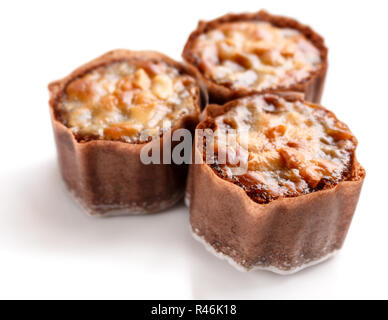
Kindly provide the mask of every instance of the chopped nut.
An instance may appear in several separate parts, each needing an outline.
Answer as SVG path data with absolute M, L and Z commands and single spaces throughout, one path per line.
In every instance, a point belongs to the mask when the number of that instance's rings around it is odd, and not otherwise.
M 106 110 L 111 111 L 117 106 L 119 101 L 118 100 L 116 96 L 112 95 L 105 95 L 101 100 L 101 108 Z
M 150 91 L 141 91 L 135 96 L 134 101 L 135 104 L 147 104 L 151 103 L 156 99 Z
M 142 105 L 138 104 L 138 105 L 133 106 L 129 109 L 130 113 L 130 117 L 133 119 L 137 122 L 143 124 L 147 124 L 151 117 L 155 108 L 155 104 Z
M 91 113 L 90 109 L 86 107 L 81 107 L 83 108 L 78 108 L 73 110 L 70 114 L 69 119 L 69 125 L 74 127 L 78 127 L 81 128 L 89 124 L 91 117 Z
M 307 182 L 311 188 L 313 188 L 317 187 L 317 186 L 320 181 L 322 177 L 321 169 L 319 167 L 312 165 L 310 165 L 303 168 L 299 171 L 301 175 Z
M 284 59 L 279 52 L 280 51 L 275 50 L 271 50 L 265 52 L 260 55 L 260 60 L 265 64 L 273 66 L 279 66 L 283 64 L 284 60 Z
M 232 46 L 228 46 L 226 43 L 222 42 L 217 45 L 218 53 L 220 60 L 228 60 L 232 58 L 234 54 L 235 51 L 233 47 Z
M 271 123 L 271 115 L 267 113 L 261 113 L 261 114 L 257 116 L 257 120 L 256 118 L 254 124 L 256 128 L 265 128 L 270 127 Z
M 233 56 L 233 60 L 238 64 L 243 67 L 247 69 L 253 67 L 252 59 L 247 55 L 242 53 L 237 53 Z
M 306 63 L 304 61 L 300 60 L 295 60 L 294 63 L 294 67 L 297 69 L 303 69 L 306 65 Z
M 94 111 L 92 115 L 93 123 L 97 125 L 102 125 L 106 123 L 118 122 L 121 118 L 121 114 L 122 113 L 117 110 L 113 111 L 109 111 L 101 109 L 100 110 L 96 109 L 92 110 Z
M 95 88 L 93 84 L 89 79 L 85 78 L 81 78 L 73 81 L 67 86 L 66 91 L 70 99 L 74 99 L 75 98 L 82 101 L 87 101 L 93 99 L 93 97 L 95 92 Z
M 268 110 L 268 111 L 273 112 L 280 112 L 285 111 L 286 107 L 285 103 L 274 96 L 267 96 L 265 97 L 264 98 L 265 102 L 266 102 L 272 110 Z M 275 107 L 275 110 L 273 110 L 273 107 Z
M 268 138 L 272 139 L 277 137 L 282 136 L 284 135 L 287 129 L 287 127 L 283 125 L 278 125 L 276 126 L 271 128 L 267 130 L 266 135 Z
M 295 55 L 296 47 L 294 44 L 288 43 L 282 48 L 281 53 L 284 57 L 290 58 L 294 56 Z
M 344 140 L 351 139 L 352 137 L 352 135 L 350 131 L 338 128 L 330 128 L 328 129 L 327 130 L 327 134 L 331 136 L 336 140 Z
M 284 179 L 292 181 L 294 183 L 299 183 L 301 180 L 301 176 L 299 175 L 299 171 L 295 169 L 290 169 L 292 170 L 285 170 L 285 171 L 281 173 L 281 177 Z
M 132 89 L 133 82 L 132 80 L 132 76 L 130 75 L 126 75 L 128 76 L 122 77 L 124 78 L 120 80 L 118 84 L 118 88 L 123 91 L 128 91 Z
M 133 92 L 131 91 L 122 91 L 118 89 L 114 93 L 118 100 L 118 108 L 123 112 L 125 112 L 127 109 L 130 104 L 131 106 L 133 96 Z
M 287 142 L 287 146 L 288 146 L 292 148 L 302 148 L 306 146 L 306 144 L 302 141 L 289 141 Z
M 163 75 L 158 75 L 153 78 L 152 81 L 152 85 L 151 89 L 154 94 L 159 98 L 164 100 L 168 98 L 172 95 L 173 91 L 173 88 L 172 81 L 167 75 L 161 74 Z
M 223 122 L 232 129 L 236 129 L 238 128 L 237 121 L 236 123 L 235 119 L 229 118 L 231 119 L 224 119 L 224 121 Z
M 123 136 L 132 136 L 137 134 L 138 130 L 129 124 L 123 123 L 118 123 L 116 124 L 112 124 L 108 127 L 104 129 L 104 135 L 110 139 L 119 139 Z
M 260 56 L 271 49 L 271 44 L 267 42 L 261 41 L 259 42 L 255 42 L 251 44 L 250 45 L 248 49 L 251 52 Z
M 250 153 L 249 155 L 248 164 L 248 169 L 254 171 L 273 170 L 281 167 L 282 161 L 281 157 L 280 157 L 278 152 L 274 151 L 267 151 L 260 154 L 254 154 Z
M 138 64 L 139 68 L 142 68 L 146 73 L 148 75 L 151 77 L 153 77 L 164 72 L 165 72 L 166 69 L 165 66 L 148 61 L 139 61 Z
M 186 75 L 181 75 L 181 83 L 184 87 L 188 87 L 195 84 L 195 81 L 193 77 Z M 174 83 L 176 84 L 176 85 L 180 83 L 178 82 Z
M 245 174 L 245 177 L 252 182 L 258 183 L 257 182 L 264 184 L 265 184 L 266 181 L 262 174 L 259 172 L 254 171 L 250 171 Z
M 301 123 L 302 121 L 301 115 L 295 112 L 289 112 L 287 115 L 287 120 L 291 122 L 292 124 L 297 125 Z
M 302 153 L 292 148 L 286 147 L 284 147 L 279 149 L 279 153 L 283 159 L 285 163 L 288 168 L 300 168 L 303 164 L 305 161 L 305 159 Z
M 151 81 L 149 77 L 145 71 L 143 71 L 145 70 L 141 68 L 137 70 L 134 75 L 133 86 L 137 88 L 139 88 L 145 90 L 149 89 L 150 85 L 151 85 Z
M 325 173 L 329 174 L 330 176 L 338 167 L 338 165 L 331 161 L 323 159 L 320 159 L 315 161 L 317 165 L 323 169 L 324 169 Z

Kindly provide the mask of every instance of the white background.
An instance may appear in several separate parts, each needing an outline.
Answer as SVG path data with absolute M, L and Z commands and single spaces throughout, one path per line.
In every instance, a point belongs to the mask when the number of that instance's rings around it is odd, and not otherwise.
M 388 298 L 388 249 L 387 169 L 388 163 L 387 141 L 388 25 L 386 1 L 244 1 L 240 0 L 226 1 L 75 1 L 36 1 L 1 1 L 0 8 L 0 80 L 1 103 L 0 126 L 1 134 L 0 185 L 0 298 L 204 298 L 245 298 L 249 299 L 298 298 Z M 322 103 L 336 113 L 339 118 L 348 124 L 359 140 L 358 159 L 368 172 L 356 213 L 342 252 L 334 259 L 291 276 L 280 276 L 266 272 L 241 273 L 211 255 L 190 236 L 188 224 L 188 210 L 181 204 L 165 213 L 147 216 L 101 219 L 88 217 L 77 207 L 64 188 L 57 169 L 56 154 L 49 117 L 47 83 L 64 76 L 81 64 L 111 49 L 119 48 L 159 50 L 178 60 L 187 37 L 199 19 L 211 19 L 227 12 L 255 11 L 264 7 L 273 13 L 288 15 L 310 25 L 325 37 L 329 50 L 329 71 Z

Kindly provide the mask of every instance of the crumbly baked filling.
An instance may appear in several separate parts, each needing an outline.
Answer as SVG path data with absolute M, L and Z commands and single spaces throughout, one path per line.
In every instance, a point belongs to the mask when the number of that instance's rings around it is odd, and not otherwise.
M 326 110 L 298 100 L 294 101 L 289 101 L 281 97 L 267 94 L 240 99 L 235 107 L 211 121 L 214 132 L 214 139 L 211 143 L 215 149 L 213 159 L 207 158 L 208 162 L 216 174 L 242 187 L 255 202 L 265 203 L 280 197 L 290 197 L 308 193 L 335 185 L 349 176 L 357 142 L 347 126 L 335 118 L 333 114 Z M 238 166 L 246 168 L 245 174 L 235 174 L 233 169 Z M 227 139 L 229 131 L 237 132 L 236 139 Z M 227 161 L 221 162 L 221 157 Z
M 197 65 L 206 77 L 219 84 L 234 89 L 246 88 L 252 90 L 263 90 L 290 86 L 300 82 L 309 77 L 311 73 L 319 69 L 322 63 L 319 50 L 298 30 L 276 27 L 267 22 L 251 21 L 247 22 L 237 22 L 223 23 L 216 28 L 201 35 L 195 40 L 192 49 Z
M 113 63 L 96 69 L 72 81 L 67 85 L 65 94 L 56 105 L 60 115 L 61 121 L 75 133 L 77 137 L 85 139 L 92 138 L 111 140 L 119 140 L 132 143 L 149 140 L 160 135 L 174 127 L 185 116 L 194 112 L 196 108 L 197 87 L 194 78 L 181 72 L 176 68 L 164 62 L 159 62 L 136 60 Z

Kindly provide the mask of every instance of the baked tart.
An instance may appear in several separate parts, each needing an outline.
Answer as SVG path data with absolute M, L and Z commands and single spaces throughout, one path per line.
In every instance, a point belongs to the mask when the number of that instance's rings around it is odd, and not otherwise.
M 143 147 L 153 143 L 160 144 L 163 153 L 163 138 L 178 129 L 194 130 L 198 120 L 200 109 L 200 93 L 195 70 L 156 52 L 142 51 L 114 50 L 82 66 L 63 79 L 49 84 L 50 107 L 61 172 L 66 185 L 90 214 L 111 215 L 133 213 L 147 213 L 160 211 L 171 206 L 181 198 L 184 188 L 188 164 L 167 164 L 159 163 L 145 164 L 140 157 Z
M 283 91 L 295 91 L 304 93 L 306 100 L 317 103 L 321 99 L 327 67 L 327 50 L 323 38 L 309 27 L 300 23 L 294 19 L 270 14 L 263 10 L 256 13 L 228 14 L 208 22 L 200 21 L 196 30 L 192 32 L 183 50 L 183 58 L 200 72 L 202 81 L 209 91 L 210 102 L 217 103 L 222 103 L 254 93 L 263 93 Z
M 241 269 L 250 270 L 255 268 L 266 269 L 280 273 L 291 273 L 324 260 L 341 248 L 353 216 L 366 172 L 357 161 L 355 155 L 357 140 L 346 125 L 337 119 L 335 115 L 323 107 L 313 104 L 293 95 L 256 94 L 219 105 L 210 105 L 205 109 L 206 118 L 197 126 L 194 150 L 196 162 L 190 169 L 190 217 L 193 234 L 211 250 L 218 255 L 226 258 Z

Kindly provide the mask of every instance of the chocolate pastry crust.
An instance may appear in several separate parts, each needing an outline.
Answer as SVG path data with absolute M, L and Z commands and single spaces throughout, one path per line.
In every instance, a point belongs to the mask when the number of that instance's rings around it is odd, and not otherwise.
M 306 267 L 320 262 L 330 257 L 342 247 L 356 207 L 365 175 L 365 171 L 353 156 L 348 174 L 341 181 L 334 185 L 327 185 L 326 188 L 297 196 L 276 198 L 266 203 L 258 203 L 241 187 L 221 177 L 207 163 L 195 164 L 190 167 L 186 198 L 190 203 L 190 221 L 194 237 L 199 240 L 211 251 L 218 256 L 227 260 L 241 270 L 263 269 L 282 274 L 294 273 Z M 235 100 L 223 106 L 215 105 L 208 106 L 206 112 L 207 118 L 198 125 L 197 129 L 207 128 L 214 118 L 225 113 L 236 105 Z M 198 159 L 203 159 L 202 145 L 196 141 L 193 152 Z M 299 97 L 286 97 L 290 101 L 297 101 Z
M 159 52 L 145 51 L 114 50 L 107 53 L 78 68 L 67 77 L 49 84 L 50 99 L 49 103 L 61 174 L 67 187 L 86 211 L 92 215 L 114 215 L 159 212 L 171 206 L 181 199 L 184 189 L 187 172 L 187 165 L 165 164 L 142 164 L 140 157 L 141 150 L 146 144 L 157 143 L 163 148 L 163 140 L 165 133 L 158 139 L 146 142 L 129 143 L 120 141 L 103 140 L 93 137 L 86 137 L 78 136 L 62 123 L 57 107 L 58 103 L 65 93 L 67 85 L 74 80 L 97 68 L 119 62 L 137 60 L 161 61 L 177 69 L 181 72 L 196 78 L 196 71 L 190 67 L 177 62 Z M 198 85 L 195 90 L 195 111 L 182 117 L 169 133 L 181 128 L 192 130 L 198 122 L 200 110 L 200 90 Z
M 328 50 L 322 37 L 308 26 L 288 17 L 273 15 L 262 9 L 258 13 L 227 14 L 210 21 L 199 21 L 197 29 L 192 32 L 185 45 L 182 56 L 186 62 L 197 68 L 201 77 L 201 81 L 208 90 L 210 103 L 222 104 L 228 101 L 249 95 L 255 93 L 266 93 L 294 91 L 303 93 L 306 100 L 316 103 L 320 102 L 323 91 L 328 64 L 327 59 Z M 289 86 L 278 86 L 274 88 L 268 88 L 260 91 L 247 88 L 238 88 L 234 89 L 228 86 L 218 84 L 203 73 L 199 67 L 200 61 L 198 61 L 194 53 L 193 47 L 197 38 L 211 30 L 217 29 L 222 24 L 234 22 L 248 22 L 255 21 L 267 22 L 276 27 L 283 28 L 290 28 L 298 31 L 302 34 L 319 50 L 321 59 L 321 65 L 319 69 L 312 71 L 308 77 L 297 83 Z

